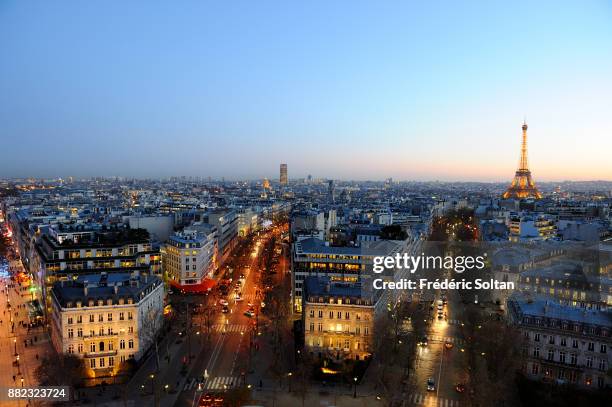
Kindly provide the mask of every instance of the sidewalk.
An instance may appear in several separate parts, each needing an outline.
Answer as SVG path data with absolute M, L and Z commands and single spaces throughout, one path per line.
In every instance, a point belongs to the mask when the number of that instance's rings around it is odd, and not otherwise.
M 176 402 L 187 379 L 191 377 L 190 372 L 196 358 L 202 352 L 203 347 L 198 339 L 194 336 L 191 340 L 191 353 L 195 356 L 187 366 L 186 374 L 181 373 L 183 362 L 187 357 L 189 345 L 186 338 L 180 338 L 178 334 L 180 327 L 174 327 L 159 345 L 159 361 L 160 371 L 156 373 L 157 367 L 157 359 L 154 349 L 127 384 L 108 385 L 104 391 L 102 387 L 85 388 L 80 390 L 87 400 L 80 404 L 111 407 L 116 406 L 155 406 L 152 389 L 156 389 L 160 407 L 172 407 Z M 167 360 L 166 355 L 170 355 L 170 361 Z M 124 393 L 127 385 L 127 397 Z M 149 378 L 152 373 L 154 378 Z
M 0 387 L 21 386 L 21 378 L 25 387 L 36 386 L 35 369 L 39 364 L 36 355 L 41 359 L 48 353 L 53 351 L 48 335 L 44 331 L 42 327 L 34 328 L 29 330 L 21 325 L 19 321 L 26 319 L 27 309 L 24 305 L 29 299 L 29 295 L 20 291 L 18 285 L 8 278 L 2 278 L 0 284 L 0 312 L 0 318 L 2 322 L 0 326 Z M 15 406 L 13 402 L 0 402 L 0 406 Z M 15 363 L 16 357 L 15 350 L 19 356 L 19 367 Z M 11 315 L 15 323 L 13 332 L 11 328 Z M 7 285 L 11 288 L 6 289 Z
M 308 407 L 312 406 L 363 407 L 380 407 L 384 406 L 384 402 L 371 395 L 363 396 L 359 396 L 359 390 L 356 398 L 347 390 L 342 393 L 332 393 L 324 391 L 309 391 L 303 399 L 302 395 L 294 392 L 290 393 L 286 391 L 270 391 L 266 390 L 260 391 L 254 391 L 252 396 L 254 401 L 250 404 L 256 404 L 264 406 L 285 407 L 290 407 L 303 406 Z

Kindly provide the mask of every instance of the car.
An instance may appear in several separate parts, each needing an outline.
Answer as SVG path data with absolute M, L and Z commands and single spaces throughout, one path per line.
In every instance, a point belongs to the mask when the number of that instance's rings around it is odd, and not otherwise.
M 455 390 L 459 393 L 464 393 L 465 391 L 465 385 L 461 383 L 459 383 L 455 386 Z
M 237 293 L 235 296 L 235 301 L 240 302 L 238 301 L 243 301 L 243 299 L 241 293 Z
M 203 395 L 202 395 L 199 401 L 199 406 L 202 407 L 207 407 L 213 405 L 214 401 L 214 398 L 212 394 L 211 393 L 207 393 Z
M 245 279 L 245 275 L 243 274 L 241 274 L 239 278 L 241 279 Z
M 227 300 L 225 299 L 221 299 L 219 300 L 219 304 L 221 304 L 223 306 L 227 306 L 229 304 Z
M 440 320 L 444 318 L 443 314 L 441 313 L 440 312 L 437 316 L 437 319 Z
M 447 341 L 446 343 L 445 341 L 445 348 L 448 349 L 452 349 L 454 345 L 453 344 L 453 343 Z
M 243 283 L 239 280 L 235 280 L 237 281 L 235 283 L 237 287 L 240 287 L 242 284 Z
M 226 305 L 224 305 L 222 309 L 222 312 L 225 313 L 229 313 L 229 307 Z
M 437 307 L 438 312 L 439 311 L 442 311 L 443 309 L 443 305 L 441 304 L 440 303 Z
M 248 310 L 244 312 L 244 315 L 250 318 L 254 317 L 255 315 L 253 311 L 249 310 Z
M 427 391 L 435 391 L 435 382 L 433 378 L 428 378 L 427 381 Z
M 427 336 L 422 336 L 417 344 L 420 346 L 428 346 L 428 340 Z

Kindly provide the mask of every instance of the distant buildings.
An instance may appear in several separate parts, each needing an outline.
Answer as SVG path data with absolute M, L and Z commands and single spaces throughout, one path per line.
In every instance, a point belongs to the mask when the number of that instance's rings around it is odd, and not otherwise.
M 251 233 L 255 232 L 259 230 L 260 224 L 260 214 L 251 207 L 242 207 L 234 209 L 237 215 L 237 222 L 238 236 L 243 237 L 247 236 Z
M 207 223 L 215 227 L 217 231 L 218 248 L 219 258 L 219 264 L 221 265 L 225 263 L 237 243 L 238 231 L 238 216 L 234 210 L 226 209 L 218 209 L 207 212 L 204 219 Z
M 291 220 L 290 229 L 293 240 L 298 240 L 303 237 L 316 237 L 323 240 L 328 239 L 330 230 L 333 227 L 337 225 L 337 213 L 335 209 L 330 209 L 326 210 L 320 209 L 312 209 L 308 210 L 304 210 L 296 211 L 291 214 Z
M 569 383 L 582 387 L 603 388 L 612 385 L 612 379 L 608 373 L 611 359 L 612 335 L 612 315 L 609 311 L 589 310 L 559 304 L 544 297 L 527 298 L 516 294 L 508 302 L 509 320 L 520 330 L 523 340 L 522 351 L 526 361 L 523 367 L 524 373 L 533 379 L 562 384 Z
M 556 238 L 557 230 L 555 221 L 549 217 L 542 215 L 524 215 L 515 214 L 510 216 L 508 223 L 509 233 L 509 240 L 512 242 L 518 242 L 541 241 Z
M 174 216 L 170 215 L 139 215 L 129 216 L 128 221 L 130 228 L 137 229 L 144 229 L 148 231 L 152 240 L 159 242 L 163 242 L 167 240 L 173 232 L 174 224 Z
M 283 187 L 284 186 L 288 184 L 288 181 L 287 164 L 282 163 L 284 164 L 280 164 L 280 183 Z
M 107 274 L 103 273 L 81 275 L 75 280 L 54 282 L 51 292 L 51 311 L 49 320 L 52 344 L 58 353 L 74 354 L 84 359 L 89 379 L 111 378 L 119 372 L 122 363 L 131 360 L 138 361 L 150 347 L 162 326 L 163 304 L 164 291 L 162 282 L 158 277 L 128 273 Z

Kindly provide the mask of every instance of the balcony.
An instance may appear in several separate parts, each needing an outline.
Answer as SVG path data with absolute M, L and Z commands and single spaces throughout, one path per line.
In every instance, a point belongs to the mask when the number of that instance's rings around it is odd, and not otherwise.
M 92 339 L 97 338 L 102 339 L 106 338 L 117 337 L 118 336 L 118 332 L 115 332 L 111 333 L 98 334 L 90 335 L 83 335 L 83 339 Z
M 116 356 L 117 354 L 117 350 L 105 350 L 107 351 L 89 352 L 84 353 L 84 357 L 87 358 L 101 357 L 108 356 Z
M 573 364 L 566 362 L 561 362 L 557 360 L 550 360 L 546 357 L 533 357 L 532 359 L 536 360 L 542 365 L 547 365 L 551 366 L 562 367 L 569 370 L 569 369 L 573 370 L 582 371 L 585 369 L 585 365 L 577 364 Z

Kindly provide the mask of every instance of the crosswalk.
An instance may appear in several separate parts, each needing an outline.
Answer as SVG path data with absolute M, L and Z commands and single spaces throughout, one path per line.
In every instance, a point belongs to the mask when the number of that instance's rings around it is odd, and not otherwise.
M 205 385 L 204 383 L 203 389 L 208 390 L 223 390 L 232 388 L 237 386 L 241 384 L 240 381 L 240 377 L 236 376 L 219 376 L 215 377 L 212 377 L 206 380 Z
M 186 381 L 183 388 L 184 391 L 188 391 L 191 390 L 196 387 L 198 383 L 196 379 L 195 378 L 191 378 L 191 379 Z
M 256 300 L 256 294 L 254 293 L 247 293 L 249 294 L 244 294 L 242 297 L 245 301 L 250 302 L 252 302 Z
M 437 397 L 433 394 L 411 394 L 408 398 L 408 403 L 414 405 L 430 407 L 457 407 L 460 405 L 458 401 L 444 398 Z
M 436 335 L 430 335 L 429 337 L 428 335 L 428 340 L 438 342 L 447 342 L 455 344 L 460 344 L 464 343 L 463 339 L 453 337 L 449 337 Z
M 213 324 L 212 327 L 213 331 L 221 333 L 221 332 L 230 333 L 241 333 L 241 332 L 245 333 L 245 334 L 249 332 L 250 326 L 245 324 Z

